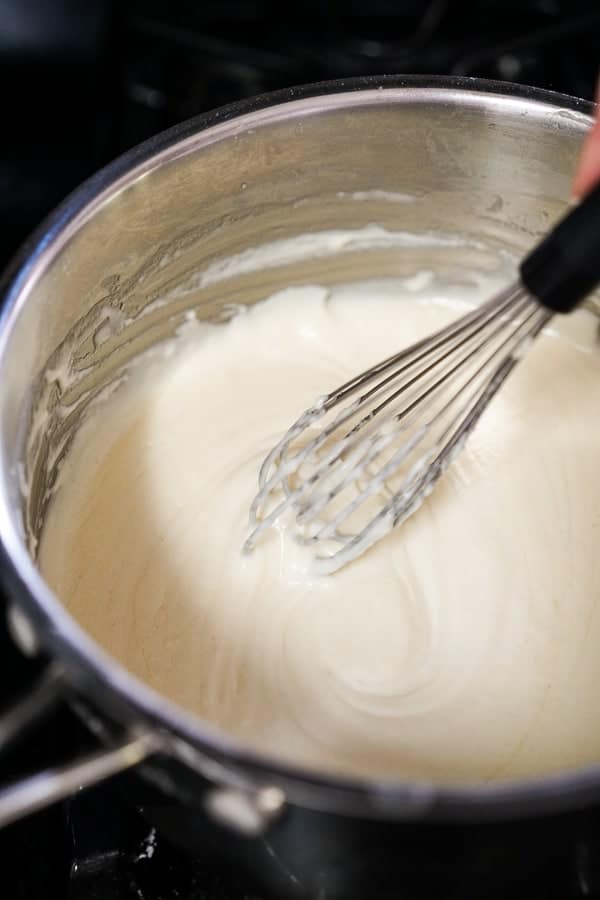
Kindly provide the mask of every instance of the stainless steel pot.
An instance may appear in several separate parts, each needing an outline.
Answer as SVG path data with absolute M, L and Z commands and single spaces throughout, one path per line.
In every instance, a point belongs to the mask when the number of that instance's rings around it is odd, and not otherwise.
M 131 357 L 175 329 L 191 305 L 206 317 L 224 320 L 233 301 L 253 302 L 284 285 L 307 280 L 334 281 L 385 272 L 407 272 L 424 264 L 451 272 L 491 265 L 498 248 L 521 254 L 565 208 L 579 144 L 591 121 L 589 104 L 560 95 L 475 80 L 389 77 L 318 85 L 227 107 L 178 127 L 129 152 L 77 190 L 33 237 L 6 278 L 0 332 L 0 533 L 3 579 L 11 600 L 10 622 L 23 652 L 47 656 L 49 664 L 36 689 L 6 712 L 0 726 L 0 747 L 17 739 L 58 701 L 70 702 L 97 735 L 100 749 L 91 756 L 5 787 L 0 793 L 0 824 L 128 767 L 138 766 L 156 820 L 174 836 L 197 847 L 213 821 L 247 837 L 230 841 L 238 858 L 257 862 L 261 879 L 286 892 L 325 897 L 347 896 L 359 887 L 375 868 L 379 873 L 408 846 L 415 859 L 437 828 L 447 847 L 463 846 L 468 834 L 481 836 L 480 822 L 496 822 L 489 834 L 516 818 L 579 810 L 600 799 L 600 766 L 529 782 L 443 788 L 430 784 L 319 776 L 250 751 L 163 699 L 120 667 L 81 630 L 45 584 L 35 565 L 35 547 L 60 461 L 89 402 L 118 375 Z M 383 249 L 275 267 L 231 277 L 217 262 L 259 243 L 323 228 L 358 228 L 373 222 L 392 230 L 457 232 L 471 242 L 467 255 L 438 248 L 400 256 Z M 515 858 L 520 858 L 520 842 L 512 825 Z M 219 278 L 200 279 L 210 265 Z M 544 832 L 547 852 L 553 847 L 551 834 Z M 23 474 L 31 489 L 22 496 Z

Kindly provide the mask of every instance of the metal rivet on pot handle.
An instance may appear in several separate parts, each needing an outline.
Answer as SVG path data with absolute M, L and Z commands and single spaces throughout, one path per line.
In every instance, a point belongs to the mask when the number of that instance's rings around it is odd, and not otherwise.
M 38 639 L 32 624 L 20 608 L 13 603 L 7 608 L 6 615 L 6 620 L 9 631 L 13 639 L 22 652 L 29 657 L 35 656 L 38 652 L 39 644 Z
M 278 787 L 267 787 L 251 791 L 245 791 L 238 788 L 222 787 L 210 790 L 206 797 L 206 809 L 212 819 L 239 833 L 250 836 L 256 836 L 264 833 L 283 811 L 285 806 L 285 795 Z

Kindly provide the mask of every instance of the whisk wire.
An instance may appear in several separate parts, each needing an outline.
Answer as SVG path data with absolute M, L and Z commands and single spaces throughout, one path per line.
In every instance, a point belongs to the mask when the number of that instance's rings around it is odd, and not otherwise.
M 518 324 L 510 334 L 464 383 L 460 384 L 455 392 L 417 434 L 417 440 L 411 440 L 395 454 L 378 475 L 385 479 L 390 477 L 407 456 L 427 434 L 434 424 L 446 413 L 459 397 L 478 377 L 497 355 L 505 349 L 514 339 L 520 330 L 538 313 L 534 306 L 529 311 L 526 319 Z M 329 502 L 358 477 L 361 467 L 366 467 L 387 448 L 398 435 L 390 434 L 371 445 L 365 457 L 352 460 L 353 466 L 334 487 L 316 496 L 312 494 L 310 498 L 310 505 L 298 513 L 297 518 L 298 524 L 305 525 L 314 519 Z M 464 356 L 455 365 L 426 392 L 422 394 L 407 409 L 393 416 L 399 423 L 405 415 L 416 408 L 433 391 L 445 383 L 461 368 L 468 357 Z M 334 521 L 339 522 L 355 511 L 358 506 L 377 491 L 378 486 L 372 479 L 367 490 L 360 492 L 351 505 L 336 515 Z M 439 439 L 440 444 L 445 440 L 461 414 L 462 406 Z M 327 527 L 322 531 L 310 538 L 311 542 L 331 535 L 331 529 Z M 501 331 L 504 327 L 501 323 L 495 331 Z M 482 349 L 480 343 L 476 350 Z M 477 351 L 470 351 L 471 356 Z
M 289 509 L 293 508 L 300 543 L 311 544 L 334 542 L 342 546 L 315 560 L 318 570 L 331 573 L 364 551 L 384 533 L 408 517 L 423 500 L 463 444 L 492 398 L 517 363 L 523 345 L 534 338 L 552 316 L 517 284 L 431 336 L 394 355 L 321 398 L 292 425 L 261 466 L 258 491 L 250 510 L 251 531 L 244 548 L 248 550 Z M 350 401 L 312 435 L 312 429 L 346 400 Z M 368 513 L 365 506 L 380 496 L 381 507 L 374 513 Z M 364 506 L 367 522 L 352 520 Z

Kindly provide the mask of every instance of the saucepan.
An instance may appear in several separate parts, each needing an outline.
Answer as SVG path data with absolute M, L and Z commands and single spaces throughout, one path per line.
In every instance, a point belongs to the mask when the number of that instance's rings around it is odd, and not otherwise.
M 562 95 L 471 79 L 383 77 L 315 85 L 237 104 L 191 120 L 132 150 L 85 183 L 54 213 L 25 246 L 4 282 L 0 334 L 0 520 L 1 566 L 11 631 L 22 651 L 43 661 L 41 679 L 0 719 L 0 749 L 22 738 L 56 703 L 68 703 L 95 736 L 97 751 L 11 784 L 0 790 L 0 822 L 7 822 L 126 769 L 134 770 L 130 788 L 136 801 L 164 835 L 197 851 L 224 854 L 275 896 L 377 898 L 437 889 L 440 896 L 506 895 L 511 884 L 535 868 L 553 864 L 566 829 L 580 836 L 593 820 L 600 795 L 600 765 L 528 781 L 446 786 L 431 783 L 342 777 L 311 771 L 251 750 L 165 699 L 122 667 L 87 635 L 50 591 L 36 565 L 36 549 L 60 463 L 87 408 L 135 355 L 176 329 L 192 306 L 200 317 L 224 322 L 233 303 L 251 303 L 290 283 L 339 280 L 422 267 L 488 266 L 485 247 L 519 257 L 565 209 L 580 142 L 591 122 L 591 105 Z M 324 259 L 296 260 L 230 277 L 223 261 L 259 244 L 321 228 L 374 226 L 476 236 L 484 250 L 467 260 L 421 246 L 410 259 L 380 248 Z M 219 277 L 196 278 L 196 291 L 179 291 L 177 286 L 208 270 Z

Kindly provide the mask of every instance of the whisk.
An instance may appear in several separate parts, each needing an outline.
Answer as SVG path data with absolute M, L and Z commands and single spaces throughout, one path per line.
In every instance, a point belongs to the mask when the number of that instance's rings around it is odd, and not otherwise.
M 315 570 L 329 574 L 352 561 L 414 513 L 461 450 L 487 406 L 554 314 L 571 312 L 600 281 L 600 184 L 544 238 L 521 263 L 517 282 L 441 330 L 368 369 L 320 399 L 301 415 L 266 457 L 259 471 L 258 492 L 250 508 L 250 533 L 243 548 L 250 551 L 265 532 L 286 515 L 294 516 L 298 541 L 316 547 Z

